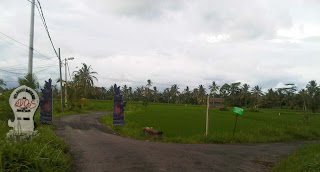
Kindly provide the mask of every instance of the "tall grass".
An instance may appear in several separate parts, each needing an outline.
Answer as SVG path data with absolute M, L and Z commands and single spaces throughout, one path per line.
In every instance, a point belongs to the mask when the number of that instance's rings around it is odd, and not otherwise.
M 283 160 L 279 162 L 273 170 L 273 171 L 278 172 L 286 171 L 295 172 L 305 171 L 312 172 L 319 172 L 320 170 L 320 143 L 315 144 L 307 145 L 303 146 L 294 152 L 290 154 L 290 156 Z

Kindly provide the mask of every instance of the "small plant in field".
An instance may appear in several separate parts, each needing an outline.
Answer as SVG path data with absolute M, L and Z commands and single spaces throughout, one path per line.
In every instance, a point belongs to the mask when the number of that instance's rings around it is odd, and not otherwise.
M 221 111 L 229 111 L 229 109 L 225 106 L 221 108 L 218 109 Z
M 259 112 L 259 109 L 255 108 L 251 108 L 250 107 L 249 112 Z
M 144 97 L 142 101 L 142 105 L 145 107 L 147 107 L 148 103 L 148 101 L 146 97 Z

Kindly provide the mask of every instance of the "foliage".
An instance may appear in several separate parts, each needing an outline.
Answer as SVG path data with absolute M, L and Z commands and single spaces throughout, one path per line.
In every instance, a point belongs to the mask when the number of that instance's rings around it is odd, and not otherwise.
M 12 120 L 14 117 L 14 116 L 11 108 L 9 104 L 9 98 L 13 90 L 8 90 L 4 92 L 3 92 L 1 96 L 0 97 L 0 120 L 4 120 L 5 121 L 11 118 Z
M 320 171 L 320 143 L 316 143 L 318 144 L 312 144 L 303 146 L 294 152 L 290 154 L 290 156 L 285 159 L 281 161 L 276 166 L 276 167 L 272 170 L 276 172 L 279 171 L 279 172 L 284 171 L 296 172 L 305 171 L 316 172 Z
M 82 68 L 77 71 L 74 72 L 74 88 L 76 88 L 78 92 L 77 94 L 81 95 L 82 97 L 86 97 L 87 99 L 88 92 L 90 92 L 94 85 L 94 80 L 98 81 L 98 79 L 94 75 L 98 73 L 94 71 L 92 71 L 92 66 L 88 66 L 84 63 L 81 64 L 83 64 Z
M 143 97 L 142 101 L 142 105 L 145 107 L 147 107 L 148 103 L 148 99 L 145 97 Z
M 62 171 L 70 171 L 71 158 L 68 147 L 61 138 L 58 138 L 49 126 L 41 126 L 37 128 L 40 133 L 37 137 L 32 138 L 31 140 L 27 141 L 14 142 L 5 138 L 4 139 L 5 133 L 3 128 L 0 129 L 1 138 L 0 139 L 0 171 Z M 1 126 L 5 126 L 4 122 Z
M 230 110 L 226 107 L 228 106 L 225 106 L 218 109 L 221 111 L 228 111 Z
M 250 107 L 249 112 L 259 112 L 259 109 L 255 108 L 251 108 Z
M 19 85 L 25 85 L 33 89 L 38 89 L 39 87 L 39 83 L 38 83 L 36 75 L 32 74 L 27 74 L 27 75 L 23 77 L 25 78 L 18 78 L 18 81 Z

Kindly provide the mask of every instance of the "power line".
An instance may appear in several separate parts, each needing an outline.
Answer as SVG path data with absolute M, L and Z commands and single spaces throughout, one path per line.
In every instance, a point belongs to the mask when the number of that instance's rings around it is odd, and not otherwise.
M 1 69 L 0 70 L 1 71 L 8 73 L 19 75 L 26 75 L 22 73 L 13 72 Z
M 45 18 L 43 12 L 41 5 L 39 0 L 37 0 L 38 4 L 40 8 L 40 11 L 39 9 L 37 5 L 36 5 L 42 19 L 42 21 L 48 36 L 54 51 L 57 57 L 59 57 L 59 56 L 55 48 L 49 32 L 49 30 L 47 26 Z
M 4 35 L 5 36 L 18 43 L 28 48 L 30 47 L 25 44 L 13 38 L 8 35 L 3 33 L 4 32 L 0 32 L 0 34 Z M 54 57 L 51 57 L 51 58 L 41 53 L 35 49 L 33 48 L 34 51 L 41 55 L 45 58 L 47 59 L 51 59 Z M 8 43 L 15 46 L 15 45 L 7 41 L 6 42 Z

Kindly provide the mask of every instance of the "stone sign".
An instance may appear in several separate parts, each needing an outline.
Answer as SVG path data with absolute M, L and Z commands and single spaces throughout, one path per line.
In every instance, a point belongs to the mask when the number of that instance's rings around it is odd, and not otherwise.
M 15 89 L 11 94 L 9 100 L 10 107 L 11 107 L 14 113 L 15 117 L 14 121 L 9 120 L 8 123 L 9 127 L 13 127 L 13 130 L 11 130 L 7 133 L 7 137 L 12 137 L 18 135 L 22 135 L 31 136 L 37 134 L 37 131 L 34 131 L 34 115 L 38 107 L 39 103 L 39 98 L 37 93 L 32 89 L 24 85 Z
M 45 81 L 44 89 L 42 89 L 42 91 L 40 103 L 40 109 L 41 107 L 40 114 L 40 119 L 39 117 L 40 122 L 44 122 L 51 123 L 52 121 L 52 85 L 52 81 L 50 78 L 49 81 Z
M 126 106 L 126 102 L 123 102 L 123 97 L 120 93 L 120 87 L 117 87 L 116 83 L 114 86 L 114 102 L 113 119 L 113 124 L 116 125 L 123 125 L 125 124 L 124 115 L 124 107 Z

